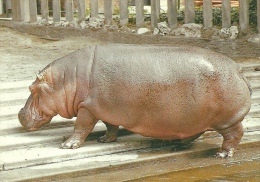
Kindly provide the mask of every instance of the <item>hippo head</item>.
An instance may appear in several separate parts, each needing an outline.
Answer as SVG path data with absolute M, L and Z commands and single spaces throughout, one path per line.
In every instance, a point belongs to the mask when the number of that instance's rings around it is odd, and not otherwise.
M 29 87 L 31 94 L 28 99 L 24 107 L 25 108 L 22 108 L 18 114 L 18 117 L 20 122 L 25 128 L 26 129 L 30 131 L 36 130 L 43 126 L 44 125 L 50 122 L 53 116 L 57 115 L 57 109 L 54 102 L 53 97 L 52 90 L 53 90 L 45 80 L 38 75 L 38 77 L 34 83 Z

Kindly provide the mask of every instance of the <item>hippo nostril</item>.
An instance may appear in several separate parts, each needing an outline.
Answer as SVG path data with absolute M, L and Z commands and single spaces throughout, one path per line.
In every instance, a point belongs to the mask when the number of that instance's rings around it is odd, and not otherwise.
M 25 117 L 23 108 L 19 111 L 18 116 L 18 118 L 20 122 L 24 127 L 25 124 L 25 118 L 23 117 Z
M 21 111 L 18 113 L 18 117 L 20 121 L 23 120 L 23 113 L 22 115 Z
M 19 115 L 21 115 L 23 113 L 23 109 L 22 107 L 18 114 Z

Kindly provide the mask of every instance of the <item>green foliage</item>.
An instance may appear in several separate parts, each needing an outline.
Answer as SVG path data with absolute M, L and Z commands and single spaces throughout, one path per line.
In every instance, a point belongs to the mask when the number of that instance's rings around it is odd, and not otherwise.
M 212 10 L 213 20 L 213 24 L 216 25 L 221 25 L 222 17 L 222 9 L 218 7 L 214 7 Z M 196 8 L 195 13 L 195 23 L 203 24 L 203 8 L 199 7 L 200 8 Z M 239 8 L 235 7 L 232 7 L 231 10 L 231 22 L 232 24 L 236 22 L 238 23 L 239 21 Z
M 213 25 L 221 25 L 222 16 L 222 12 L 221 8 L 215 7 L 212 9 L 213 17 Z
M 249 5 L 249 19 L 250 25 L 256 25 L 257 23 L 257 0 L 251 0 L 251 1 Z
M 249 12 L 250 24 L 252 25 L 256 25 L 257 19 L 256 4 L 256 0 L 252 0 L 250 4 Z M 213 17 L 213 25 L 221 25 L 222 21 L 222 11 L 221 7 L 213 7 L 212 11 Z M 195 12 L 195 23 L 202 24 L 203 24 L 203 8 L 201 7 L 196 7 Z M 239 7 L 232 7 L 231 10 L 231 24 L 235 23 L 239 23 Z M 179 9 L 177 18 L 179 22 L 183 22 L 184 20 L 185 14 L 184 10 L 180 10 Z
M 203 9 L 201 8 L 196 8 L 195 11 L 195 23 L 199 24 L 203 24 L 203 20 L 204 22 L 203 17 Z
M 250 25 L 256 26 L 257 22 L 257 0 L 251 0 L 249 6 L 249 17 Z M 213 19 L 213 25 L 220 26 L 221 26 L 222 22 L 222 11 L 221 7 L 213 7 L 212 11 Z M 239 7 L 232 7 L 231 10 L 231 24 L 237 23 L 238 25 L 239 21 Z M 203 24 L 203 8 L 201 7 L 196 7 L 195 12 L 195 23 L 202 24 Z M 178 12 L 177 19 L 179 23 L 184 23 L 185 17 L 185 12 L 182 8 L 181 10 L 178 10 Z M 129 16 L 129 22 L 131 25 L 131 23 L 135 24 L 135 13 L 130 13 Z M 160 14 L 160 21 L 167 21 L 167 13 L 165 12 Z M 146 16 L 145 19 L 146 21 L 150 21 L 150 17 Z M 129 10 L 130 12 L 134 12 L 130 9 Z
M 235 23 L 239 23 L 239 8 L 237 7 L 232 7 L 231 10 L 231 24 Z
M 129 24 L 136 24 L 136 17 L 135 8 L 131 6 L 129 6 L 128 9 L 129 14 L 128 15 L 129 20 Z

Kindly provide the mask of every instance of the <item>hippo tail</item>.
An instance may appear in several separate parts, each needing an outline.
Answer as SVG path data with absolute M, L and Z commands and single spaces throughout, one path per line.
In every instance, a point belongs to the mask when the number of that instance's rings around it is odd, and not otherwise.
M 248 88 L 250 93 L 250 96 L 252 96 L 253 91 L 251 85 L 246 77 L 244 76 L 242 68 L 239 67 L 239 72 L 242 77 L 242 78 L 247 85 Z

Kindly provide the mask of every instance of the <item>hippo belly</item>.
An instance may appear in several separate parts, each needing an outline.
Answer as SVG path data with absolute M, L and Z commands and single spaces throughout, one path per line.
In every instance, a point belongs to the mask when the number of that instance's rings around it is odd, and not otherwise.
M 214 93 L 210 93 L 206 96 L 202 97 L 194 96 L 192 90 L 196 89 L 192 83 L 177 83 L 174 85 L 145 84 L 139 85 L 133 85 L 120 83 L 116 83 L 111 85 L 109 89 L 99 89 L 99 91 L 94 93 L 92 101 L 99 104 L 99 106 L 93 105 L 95 115 L 102 120 L 115 125 L 121 125 L 129 130 L 142 135 L 162 139 L 170 139 L 185 138 L 210 129 L 211 124 L 214 120 L 214 114 L 211 113 L 216 109 L 214 103 L 206 103 L 210 99 L 216 99 Z

